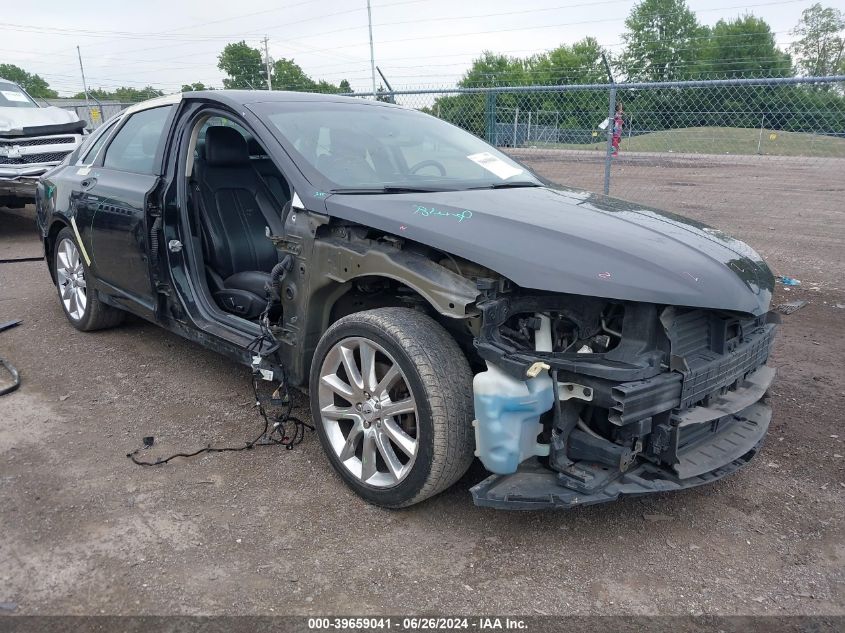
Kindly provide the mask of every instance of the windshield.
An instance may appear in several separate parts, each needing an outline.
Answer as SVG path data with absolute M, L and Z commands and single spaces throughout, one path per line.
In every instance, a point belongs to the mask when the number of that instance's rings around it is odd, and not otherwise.
M 523 167 L 482 140 L 459 128 L 434 117 L 413 110 L 353 103 L 321 102 L 256 103 L 251 107 L 269 124 L 281 142 L 303 168 L 303 162 L 327 182 L 319 184 L 335 191 L 408 190 L 450 190 L 502 186 L 537 186 L 541 183 Z
M 37 108 L 37 105 L 18 85 L 7 82 L 0 81 L 0 107 Z

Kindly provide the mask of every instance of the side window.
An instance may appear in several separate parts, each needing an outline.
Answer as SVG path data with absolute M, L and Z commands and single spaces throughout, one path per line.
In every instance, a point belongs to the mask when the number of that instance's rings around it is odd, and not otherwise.
M 130 116 L 126 122 L 116 134 L 106 150 L 103 166 L 107 168 L 136 173 L 153 174 L 155 170 L 155 156 L 166 122 L 171 110 L 172 106 L 163 106 L 139 112 Z
M 97 132 L 98 136 L 85 148 L 85 152 L 82 158 L 76 163 L 80 165 L 91 165 L 96 158 L 100 150 L 108 139 L 111 133 L 120 119 L 118 118 L 113 122 Z

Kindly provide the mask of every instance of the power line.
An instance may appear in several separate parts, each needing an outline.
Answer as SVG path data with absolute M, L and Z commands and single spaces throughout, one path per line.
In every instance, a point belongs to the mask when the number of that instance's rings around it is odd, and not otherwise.
M 561 10 L 582 7 L 624 3 L 631 4 L 637 0 L 602 0 L 594 2 L 583 2 L 574 4 L 544 8 L 528 9 L 495 13 L 488 13 L 460 16 L 445 16 L 430 18 L 422 18 L 373 24 L 374 27 L 392 26 L 432 22 L 464 20 L 472 19 L 474 20 L 493 17 L 499 17 Z M 322 32 L 321 35 L 333 34 L 357 29 L 361 26 L 351 26 Z M 297 41 L 309 36 L 302 36 L 297 38 L 293 38 L 289 41 Z
M 460 37 L 464 37 L 472 35 L 483 35 L 499 33 L 523 31 L 531 31 L 541 29 L 558 28 L 566 26 L 582 26 L 588 24 L 595 24 L 613 22 L 618 22 L 620 18 L 604 18 L 574 22 L 558 23 L 527 27 L 516 27 L 451 34 L 437 34 L 414 37 L 407 37 L 391 40 L 381 40 L 379 44 L 400 43 L 414 41 Z M 707 12 L 781 5 L 807 2 L 805 0 L 778 0 L 774 2 L 769 2 L 702 9 L 701 12 Z M 364 46 L 366 42 L 357 43 L 317 50 L 334 50 Z M 670 15 L 679 12 L 652 13 L 652 17 Z

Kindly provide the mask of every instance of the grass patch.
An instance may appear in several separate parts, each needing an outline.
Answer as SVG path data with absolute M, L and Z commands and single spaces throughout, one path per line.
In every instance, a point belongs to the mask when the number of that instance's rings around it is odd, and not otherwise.
M 764 129 L 761 140 L 760 129 L 721 127 L 696 127 L 661 131 L 629 137 L 623 135 L 621 150 L 635 152 L 664 152 L 706 154 L 752 155 L 759 153 L 764 155 L 785 156 L 830 157 L 845 158 L 845 139 L 813 134 L 789 132 Z M 531 146 L 554 148 L 605 151 L 606 141 L 588 144 L 531 143 Z

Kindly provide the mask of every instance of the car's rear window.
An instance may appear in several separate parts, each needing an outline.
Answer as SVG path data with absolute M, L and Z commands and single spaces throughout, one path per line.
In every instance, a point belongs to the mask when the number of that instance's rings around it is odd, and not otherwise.
M 112 139 L 106 150 L 103 166 L 122 171 L 146 174 L 152 174 L 156 172 L 155 158 L 172 106 L 162 106 L 140 111 L 131 115 Z

